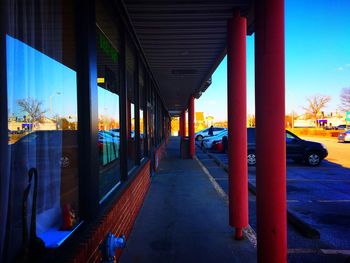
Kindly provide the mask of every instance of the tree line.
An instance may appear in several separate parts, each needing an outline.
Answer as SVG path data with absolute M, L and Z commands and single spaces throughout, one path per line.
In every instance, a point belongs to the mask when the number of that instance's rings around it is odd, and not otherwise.
M 322 111 L 322 110 L 327 104 L 331 99 L 331 97 L 330 96 L 317 94 L 307 98 L 307 105 L 303 108 L 306 112 L 306 113 L 310 115 L 315 122 L 316 126 L 317 128 L 318 126 L 317 117 Z M 350 111 L 350 87 L 346 87 L 348 88 L 343 88 L 340 95 L 340 102 L 339 109 L 344 112 Z

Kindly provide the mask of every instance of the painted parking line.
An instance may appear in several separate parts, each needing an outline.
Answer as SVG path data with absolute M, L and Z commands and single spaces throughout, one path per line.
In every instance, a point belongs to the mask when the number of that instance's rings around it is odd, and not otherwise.
M 350 250 L 346 250 L 330 249 L 320 249 L 322 253 L 327 254 L 335 254 L 350 255 Z
M 287 200 L 287 203 L 350 203 L 350 200 L 296 200 L 290 199 L 292 200 Z
M 306 179 L 290 178 L 292 179 L 287 179 L 287 181 L 294 182 L 292 181 L 301 182 L 350 182 L 350 178 L 349 180 L 347 179 L 342 180 L 340 179 Z
M 221 178 L 215 177 L 214 176 L 215 180 L 219 181 L 217 180 L 221 181 L 225 181 L 226 180 L 227 182 L 228 178 Z
M 322 252 L 318 249 L 314 249 L 300 248 L 299 248 L 289 248 L 288 250 L 288 254 L 312 254 L 319 253 Z
M 226 202 L 228 202 L 228 197 L 226 193 L 224 191 L 219 185 L 214 178 L 210 173 L 208 170 L 199 159 L 196 156 L 194 157 L 197 162 L 200 166 L 203 171 L 208 177 L 214 188 L 221 197 L 225 199 Z
M 320 249 L 296 248 L 289 248 L 288 250 L 288 254 L 321 254 L 319 253 L 330 255 L 335 255 L 339 254 L 344 255 L 350 255 L 350 250 L 329 249 Z
M 228 196 L 225 192 L 216 181 L 213 176 L 212 176 L 208 170 L 196 156 L 195 155 L 195 159 L 200 166 L 203 171 L 208 177 L 214 188 L 217 192 L 227 203 L 229 202 L 228 197 Z M 243 233 L 244 235 L 256 249 L 257 245 L 257 237 L 255 232 L 253 228 L 249 225 L 247 226 L 249 227 L 243 228 Z
M 316 202 L 327 203 L 343 203 L 341 202 L 346 203 L 350 203 L 350 200 L 315 200 Z

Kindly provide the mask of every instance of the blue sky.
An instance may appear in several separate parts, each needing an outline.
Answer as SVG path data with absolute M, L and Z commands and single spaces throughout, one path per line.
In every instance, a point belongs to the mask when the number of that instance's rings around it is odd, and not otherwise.
M 14 115 L 22 118 L 25 113 L 23 113 L 17 103 L 17 100 L 30 97 L 42 102 L 42 110 L 46 111 L 45 116 L 52 117 L 57 114 L 60 116 L 77 118 L 77 99 L 76 72 L 60 63 L 20 41 L 7 35 L 6 37 L 7 43 L 7 70 L 8 98 L 9 116 Z
M 305 111 L 301 108 L 306 105 L 306 99 L 316 94 L 331 95 L 331 101 L 324 110 L 328 112 L 335 112 L 340 102 L 339 97 L 342 88 L 350 86 L 350 0 L 285 0 L 285 30 L 286 106 L 286 113 L 293 111 L 301 114 Z M 196 111 L 204 111 L 206 115 L 212 115 L 218 120 L 227 120 L 227 71 L 225 58 L 212 76 L 213 80 L 212 84 L 196 103 Z M 248 113 L 254 114 L 254 36 L 247 36 L 247 101 Z

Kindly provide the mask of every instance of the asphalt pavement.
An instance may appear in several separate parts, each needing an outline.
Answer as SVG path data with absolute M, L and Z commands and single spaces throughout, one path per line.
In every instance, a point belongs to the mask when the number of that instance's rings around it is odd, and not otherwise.
M 350 169 L 336 163 L 324 160 L 319 167 L 310 167 L 300 164 L 296 164 L 291 161 L 287 161 L 287 187 L 288 227 L 288 236 L 289 262 L 346 262 L 350 254 Z M 227 165 L 228 163 L 227 154 L 202 152 L 197 144 L 197 156 L 206 167 L 223 190 L 227 193 L 228 188 Z M 255 167 L 249 167 L 248 172 L 248 177 L 251 191 L 249 194 L 249 217 L 251 227 L 256 230 L 255 201 L 254 189 L 255 187 Z M 319 236 L 315 235 L 308 236 L 309 231 L 316 231 Z M 293 222 L 289 217 L 296 219 L 297 223 Z

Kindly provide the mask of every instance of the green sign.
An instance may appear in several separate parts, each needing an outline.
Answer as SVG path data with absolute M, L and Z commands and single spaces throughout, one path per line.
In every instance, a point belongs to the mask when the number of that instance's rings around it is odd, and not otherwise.
M 346 112 L 346 121 L 350 121 L 350 111 L 348 112 Z
M 105 36 L 100 32 L 99 31 L 98 38 L 99 46 L 103 51 L 105 54 L 111 58 L 113 62 L 115 62 L 117 61 L 118 53 L 116 50 Z

